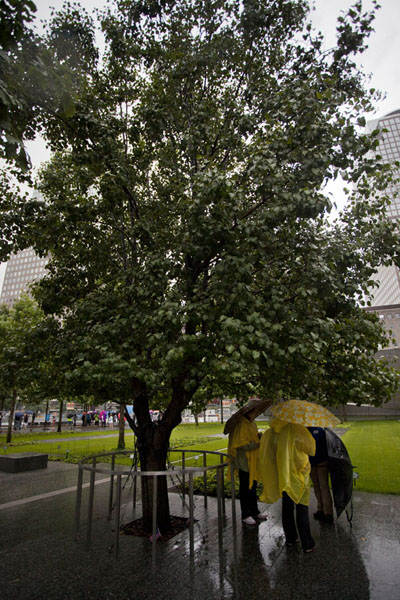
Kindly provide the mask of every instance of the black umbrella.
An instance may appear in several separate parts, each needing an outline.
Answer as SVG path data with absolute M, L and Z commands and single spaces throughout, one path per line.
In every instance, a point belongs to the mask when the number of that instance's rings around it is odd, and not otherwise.
M 328 463 L 334 501 L 338 518 L 351 500 L 353 487 L 353 466 L 346 448 L 339 436 L 330 429 L 325 429 L 328 454 Z

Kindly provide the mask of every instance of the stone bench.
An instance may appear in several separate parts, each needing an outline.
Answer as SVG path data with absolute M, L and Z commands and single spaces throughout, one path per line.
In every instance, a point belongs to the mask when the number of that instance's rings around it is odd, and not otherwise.
M 0 455 L 0 471 L 11 473 L 17 473 L 32 470 L 47 468 L 48 458 L 48 454 L 29 452 L 25 452 L 21 453 L 16 453 L 4 455 Z

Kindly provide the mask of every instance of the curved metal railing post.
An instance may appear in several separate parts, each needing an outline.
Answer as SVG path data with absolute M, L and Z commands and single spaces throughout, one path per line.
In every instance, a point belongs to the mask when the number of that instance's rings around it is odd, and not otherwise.
M 92 461 L 92 467 L 90 475 L 90 488 L 89 493 L 88 512 L 87 535 L 86 542 L 86 546 L 88 550 L 90 548 L 93 513 L 94 494 L 96 471 L 95 472 L 96 464 L 96 455 Z
M 121 482 L 122 476 L 117 474 L 117 482 L 116 499 L 115 522 L 115 556 L 118 557 L 119 547 L 120 523 L 121 498 Z
M 82 496 L 83 474 L 83 468 L 79 462 L 77 490 L 75 509 L 75 540 L 77 539 L 77 535 L 79 531 L 80 521 L 80 516 Z
M 181 450 L 181 454 L 182 458 L 181 463 L 182 461 L 182 503 L 184 506 L 185 502 L 185 486 L 186 482 L 185 473 L 185 450 Z
M 226 515 L 225 499 L 224 488 L 224 468 L 225 467 L 221 466 L 221 477 L 222 497 L 222 514 L 224 518 Z M 220 457 L 220 465 L 223 465 L 225 461 L 224 462 L 224 457 L 222 454 Z
M 223 468 L 220 464 L 217 467 L 217 502 L 218 524 L 218 531 L 219 547 L 221 548 L 223 543 L 222 520 L 222 495 L 223 491 L 222 488 L 222 484 L 221 469 Z
M 194 512 L 193 489 L 193 473 L 191 470 L 189 473 L 189 522 L 190 544 L 190 556 L 193 557 L 194 555 Z
M 207 508 L 208 504 L 207 485 L 208 484 L 207 479 L 207 471 L 205 468 L 203 477 L 204 487 L 204 507 Z M 207 453 L 203 451 L 203 466 L 207 468 Z
M 111 518 L 113 501 L 113 496 L 114 478 L 115 458 L 115 454 L 112 454 L 111 459 L 110 479 L 109 498 L 109 511 L 108 516 L 109 520 Z
M 236 501 L 235 503 L 236 498 L 235 485 L 234 471 L 234 467 L 233 463 L 230 463 L 229 468 L 230 468 L 231 484 L 231 488 L 232 510 L 232 516 L 233 530 L 235 533 L 236 527 Z
M 155 568 L 156 558 L 156 546 L 158 537 L 157 534 L 157 489 L 157 485 L 158 479 L 156 475 L 153 475 L 153 502 L 152 525 L 152 529 L 153 533 L 152 538 L 152 565 L 153 569 Z
M 133 479 L 133 511 L 136 507 L 137 491 L 137 464 L 135 461 L 135 464 L 134 471 L 132 475 Z

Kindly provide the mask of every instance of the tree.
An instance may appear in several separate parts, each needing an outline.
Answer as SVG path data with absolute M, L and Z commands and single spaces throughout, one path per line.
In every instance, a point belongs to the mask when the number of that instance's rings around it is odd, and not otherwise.
M 49 276 L 40 283 L 35 293 L 45 311 L 61 320 L 69 342 L 70 382 L 134 405 L 135 419 L 126 416 L 137 437 L 142 470 L 165 470 L 170 434 L 197 391 L 217 386 L 225 395 L 316 398 L 328 404 L 345 403 L 353 389 L 358 398 L 378 403 L 388 398 L 396 383 L 394 373 L 372 355 L 386 338 L 377 320 L 360 308 L 377 265 L 392 258 L 400 244 L 394 225 L 380 219 L 385 214 L 384 179 L 390 175 L 370 158 L 367 151 L 376 146 L 376 137 L 359 134 L 360 113 L 370 110 L 375 96 L 366 90 L 351 57 L 363 49 L 372 27 L 373 13 L 363 13 L 359 2 L 339 22 L 336 48 L 322 53 L 322 40 L 307 23 L 308 3 L 302 0 L 120 0 L 100 17 L 106 46 L 102 62 L 76 63 L 73 56 L 94 57 L 93 24 L 70 7 L 55 16 L 47 36 L 48 51 L 72 71 L 74 111 L 67 119 L 49 115 L 42 125 L 55 155 L 41 173 L 40 189 L 44 199 L 20 203 L 14 214 L 25 224 L 20 237 L 43 253 L 50 253 Z M 361 192 L 341 222 L 331 226 L 327 218 L 331 205 L 320 189 L 326 181 L 340 173 Z M 169 511 L 166 480 L 159 479 L 157 516 L 161 532 L 169 526 Z M 143 481 L 142 499 L 145 523 L 151 524 L 152 482 Z M 159 398 L 165 410 L 159 423 L 151 422 L 149 407 Z
M 0 305 L 0 389 L 7 390 L 11 400 L 6 443 L 10 443 L 12 436 L 12 427 L 17 400 L 25 396 L 28 389 L 36 375 L 39 363 L 35 360 L 35 349 L 32 338 L 32 334 L 40 322 L 44 319 L 44 315 L 35 302 L 27 297 L 22 297 L 10 310 L 4 305 Z

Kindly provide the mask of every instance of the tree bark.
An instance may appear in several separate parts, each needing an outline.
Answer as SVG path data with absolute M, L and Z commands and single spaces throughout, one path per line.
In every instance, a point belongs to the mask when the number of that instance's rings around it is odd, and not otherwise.
M 63 400 L 60 401 L 59 414 L 57 431 L 60 432 L 61 432 L 62 428 L 62 418 L 63 404 Z
M 120 407 L 119 430 L 119 435 L 117 448 L 120 449 L 125 449 L 125 421 L 124 417 L 125 409 L 125 403 L 121 403 Z

